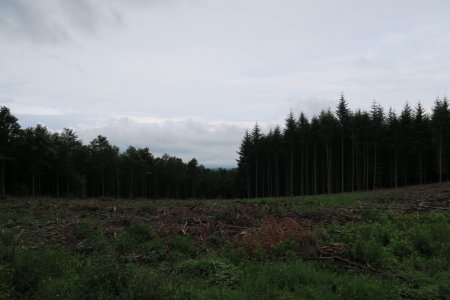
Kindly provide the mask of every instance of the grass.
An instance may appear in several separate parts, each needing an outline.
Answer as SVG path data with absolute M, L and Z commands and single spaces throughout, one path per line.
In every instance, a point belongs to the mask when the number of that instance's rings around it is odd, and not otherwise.
M 16 199 L 12 202 L 0 203 L 0 299 L 261 299 L 448 299 L 450 294 L 450 215 L 447 210 L 413 211 L 387 210 L 385 204 L 373 201 L 381 195 L 371 192 L 274 199 L 181 201 L 115 201 L 43 199 L 39 201 Z M 276 231 L 304 233 L 313 243 L 285 234 L 286 238 L 267 240 L 267 236 L 275 233 L 270 231 L 271 221 Z M 14 251 L 12 245 L 21 229 L 26 229 Z M 253 237 L 253 248 L 248 252 L 247 236 Z M 298 222 L 297 227 L 293 230 L 290 222 Z M 220 227 L 210 227 L 217 222 L 224 225 Z M 265 238 L 264 243 L 258 244 L 258 238 Z M 290 219 L 294 213 L 299 219 Z
M 260 198 L 245 200 L 246 202 L 256 204 L 262 204 L 292 205 L 298 209 L 305 209 L 312 210 L 319 209 L 344 208 L 354 206 L 358 204 L 374 194 L 370 192 L 355 192 L 353 193 L 327 194 L 314 196 L 291 197 L 271 198 Z

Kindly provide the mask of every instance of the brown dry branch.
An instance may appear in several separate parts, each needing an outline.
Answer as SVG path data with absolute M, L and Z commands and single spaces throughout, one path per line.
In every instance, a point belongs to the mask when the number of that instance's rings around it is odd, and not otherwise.
M 240 234 L 243 240 L 244 250 L 248 253 L 252 253 L 256 248 L 261 247 L 266 249 L 270 249 L 275 245 L 283 241 L 293 241 L 298 243 L 300 247 L 305 248 L 311 247 L 317 233 L 313 232 L 310 226 L 301 223 L 292 218 L 286 217 L 277 219 L 273 216 L 269 216 L 263 220 L 259 227 L 253 227 L 247 230 L 242 231 Z

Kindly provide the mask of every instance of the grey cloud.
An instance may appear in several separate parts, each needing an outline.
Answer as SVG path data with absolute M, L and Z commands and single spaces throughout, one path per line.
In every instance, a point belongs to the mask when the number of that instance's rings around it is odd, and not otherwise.
M 68 36 L 51 15 L 51 11 L 46 11 L 45 7 L 37 4 L 37 1 L 17 0 L 2 0 L 0 3 L 0 29 L 2 33 L 12 39 L 25 39 L 34 42 L 57 42 L 67 40 Z
M 193 155 L 206 164 L 232 164 L 242 133 L 258 120 L 266 131 L 268 126 L 281 125 L 291 108 L 297 115 L 301 110 L 311 117 L 327 106 L 334 110 L 341 91 L 345 94 L 351 108 L 368 109 L 374 98 L 387 108 L 391 106 L 399 110 L 408 99 L 412 104 L 421 99 L 424 106 L 431 107 L 436 95 L 449 94 L 450 66 L 447 59 L 450 48 L 449 1 L 367 1 L 347 0 L 342 3 L 332 0 L 308 2 L 289 0 L 283 2 L 271 1 L 111 0 L 0 0 L 0 97 L 15 100 L 10 106 L 20 113 L 20 122 L 33 127 L 38 121 L 56 130 L 66 127 L 75 128 L 87 142 L 99 133 L 105 134 L 122 148 L 131 145 L 150 146 L 154 152 L 167 152 L 188 159 Z M 142 124 L 131 118 L 121 118 L 135 114 L 149 115 L 161 118 L 156 123 Z M 231 123 L 249 121 L 250 125 L 236 125 Z M 219 126 L 213 120 L 225 120 Z
M 66 16 L 70 23 L 72 25 L 77 28 L 88 31 L 95 30 L 96 28 L 98 16 L 97 13 L 92 6 L 91 3 L 86 0 L 79 0 L 75 1 L 61 1 L 61 6 L 62 10 Z
M 122 17 L 120 12 L 114 7 L 115 1 L 108 2 L 102 1 L 78 0 L 0 0 L 0 33 L 12 40 L 23 40 L 30 41 L 34 43 L 55 43 L 66 42 L 72 39 L 74 34 L 78 32 L 83 32 L 91 34 L 96 32 L 101 23 L 118 25 L 122 24 Z

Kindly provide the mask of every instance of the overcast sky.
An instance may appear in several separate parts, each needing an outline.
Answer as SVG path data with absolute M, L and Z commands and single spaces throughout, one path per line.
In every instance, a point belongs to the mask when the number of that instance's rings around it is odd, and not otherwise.
M 243 135 L 257 120 L 265 129 L 282 122 L 291 108 L 297 113 L 301 110 L 311 116 L 326 107 L 335 107 L 340 94 L 344 92 L 351 108 L 368 108 L 374 99 L 387 108 L 392 107 L 399 111 L 407 100 L 413 105 L 420 101 L 429 108 L 437 96 L 443 96 L 450 92 L 450 1 L 416 0 L 340 1 L 186 0 L 103 0 L 0 0 L 0 105 L 9 106 L 24 127 L 42 123 L 52 130 L 60 130 L 65 127 L 73 128 L 86 143 L 100 133 L 123 150 L 129 145 L 148 146 L 154 154 L 170 153 L 186 160 L 196 156 L 200 163 L 211 167 L 235 165 L 236 151 Z

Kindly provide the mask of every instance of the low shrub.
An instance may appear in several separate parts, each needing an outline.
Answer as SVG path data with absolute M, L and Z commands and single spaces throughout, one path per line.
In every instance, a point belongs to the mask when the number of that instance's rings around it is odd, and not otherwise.
M 143 247 L 142 245 L 154 239 L 155 237 L 153 233 L 147 225 L 143 224 L 132 224 L 128 229 L 128 230 L 119 236 L 116 241 L 117 245 L 119 251 L 123 253 L 130 252 L 134 252 Z
M 296 241 L 286 240 L 287 241 L 282 241 L 272 246 L 272 254 L 277 258 L 287 258 L 292 257 L 290 258 L 296 257 L 299 250 L 299 245 Z
M 409 256 L 413 251 L 414 250 L 412 245 L 409 240 L 404 239 L 402 238 L 398 238 L 391 243 L 392 253 L 402 259 L 403 258 Z
M 444 247 L 450 240 L 450 227 L 445 222 L 439 221 L 441 222 L 436 223 L 416 225 L 411 232 L 412 243 L 417 251 L 423 255 L 428 256 L 434 255 L 438 253 L 442 247 Z
M 382 247 L 378 241 L 374 240 L 370 240 L 366 241 L 362 240 L 357 240 L 353 245 L 351 249 L 351 253 L 354 259 L 361 262 L 365 263 L 374 264 L 378 264 L 383 255 L 383 251 Z
M 130 267 L 127 273 L 128 275 L 128 285 L 121 291 L 120 296 L 121 299 L 144 300 L 150 300 L 169 299 L 171 291 L 170 287 L 170 283 L 166 281 L 159 275 L 148 268 L 135 267 Z
M 194 257 L 198 255 L 200 251 L 200 250 L 194 243 L 190 237 L 178 235 L 173 235 L 168 238 L 167 242 L 168 248 L 169 246 L 169 251 L 174 252 L 178 252 L 187 257 Z
M 14 277 L 14 285 L 17 292 L 25 298 L 30 297 L 37 291 L 40 284 L 50 278 L 65 278 L 66 274 L 71 272 L 79 267 L 80 261 L 69 253 L 59 250 L 48 248 L 42 248 L 35 250 L 21 250 L 16 252 L 14 263 L 15 270 Z
M 14 269 L 11 264 L 4 263 L 0 261 L 0 300 L 4 300 L 13 299 L 14 291 L 14 283 L 13 285 L 14 277 Z
M 177 274 L 188 274 L 195 277 L 204 279 L 210 285 L 217 285 L 230 286 L 236 284 L 238 280 L 238 271 L 237 267 L 231 264 L 221 260 L 213 259 L 204 258 L 200 259 L 189 259 L 180 263 L 174 270 Z
M 266 263 L 250 266 L 247 269 L 239 287 L 245 294 L 248 299 L 395 299 L 398 297 L 390 284 L 367 276 L 345 274 L 339 274 L 323 268 L 317 267 L 311 264 L 302 262 L 274 262 L 272 263 Z

